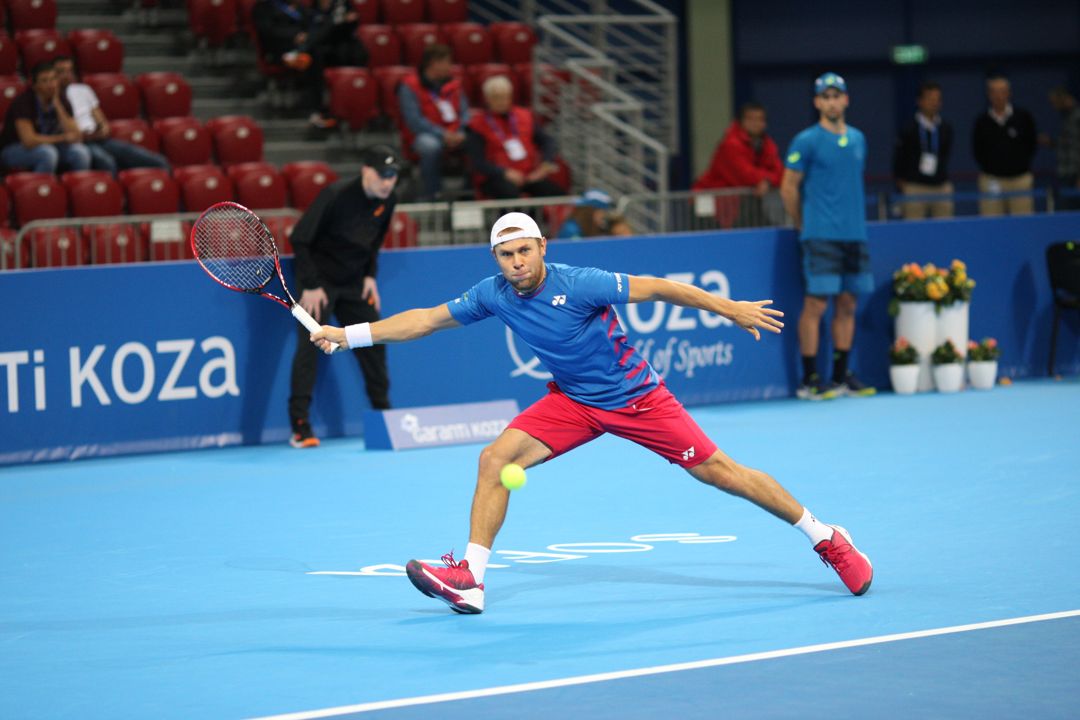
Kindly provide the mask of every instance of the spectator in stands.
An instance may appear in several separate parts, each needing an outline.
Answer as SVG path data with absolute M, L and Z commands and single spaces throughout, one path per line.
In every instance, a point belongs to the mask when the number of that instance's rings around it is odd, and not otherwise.
M 724 188 L 753 188 L 753 196 L 740 198 L 717 198 L 717 211 L 720 216 L 738 216 L 737 225 L 742 227 L 766 224 L 783 224 L 783 215 L 778 196 L 783 170 L 776 143 L 767 133 L 767 115 L 764 106 L 755 102 L 747 102 L 740 108 L 738 118 L 731 123 L 715 150 L 709 168 L 693 183 L 692 190 L 704 190 Z M 728 226 L 732 222 L 721 222 Z
M 323 66 L 320 55 L 311 53 L 312 28 L 314 23 L 314 12 L 301 0 L 257 0 L 251 13 L 260 49 L 264 53 L 266 62 L 271 65 L 282 65 L 298 73 L 298 82 L 301 88 L 301 102 L 304 108 L 310 112 L 309 122 L 313 127 L 324 129 L 332 127 L 337 123 L 324 113 L 324 93 Z
M 317 0 L 314 6 L 309 44 L 311 55 L 321 55 L 321 65 L 328 67 L 346 66 L 357 67 L 367 66 L 368 52 L 355 34 L 359 23 L 359 17 L 350 0 Z
M 872 292 L 873 284 L 867 242 L 863 177 L 867 144 L 862 132 L 846 123 L 845 114 L 849 100 L 844 79 L 835 73 L 825 73 L 816 79 L 814 104 L 819 113 L 819 122 L 796 135 L 788 151 L 781 192 L 785 207 L 800 232 L 800 245 L 805 283 L 804 303 L 798 327 L 803 376 L 797 395 L 800 399 L 823 400 L 846 395 L 860 397 L 874 394 L 877 390 L 863 384 L 847 366 L 855 332 L 856 294 Z M 817 371 L 821 322 L 831 297 L 836 298 L 832 323 L 833 355 L 832 381 L 824 385 Z
M 576 203 L 573 212 L 560 228 L 556 239 L 577 239 L 600 236 L 628 236 L 632 234 L 631 228 L 622 216 L 613 211 L 613 203 L 610 195 L 602 190 L 594 188 L 586 191 Z
M 896 142 L 893 167 L 895 180 L 902 194 L 914 196 L 929 195 L 951 195 L 954 190 L 948 179 L 948 164 L 953 141 L 953 128 L 941 118 L 942 94 L 940 86 L 934 82 L 926 82 L 920 87 L 916 102 L 917 108 L 914 118 L 902 128 Z M 904 218 L 909 220 L 929 217 L 951 217 L 954 213 L 954 205 L 950 197 L 930 200 L 905 200 L 902 205 Z
M 132 143 L 111 138 L 109 124 L 94 91 L 89 85 L 75 82 L 74 59 L 62 56 L 53 60 L 60 90 L 72 108 L 74 120 L 81 134 L 82 141 L 90 151 L 92 168 L 107 171 L 115 176 L 119 170 L 138 167 L 154 167 L 169 170 L 170 166 L 165 157 Z
M 373 322 L 379 319 L 381 303 L 376 280 L 378 253 L 390 228 L 396 202 L 394 191 L 398 179 L 399 161 L 393 150 L 383 144 L 365 149 L 360 177 L 340 180 L 324 188 L 296 225 L 291 237 L 295 255 L 295 284 L 300 293 L 299 303 L 320 323 L 326 323 L 332 314 L 343 324 Z M 315 384 L 319 351 L 309 342 L 309 331 L 298 325 L 297 344 L 293 360 L 288 408 L 292 429 L 291 444 L 295 447 L 316 447 L 319 443 L 308 421 L 309 408 Z M 384 348 L 371 347 L 354 351 L 365 380 L 366 393 L 373 409 L 389 409 L 389 379 Z
M 1062 118 L 1062 127 L 1055 143 L 1057 159 L 1056 185 L 1058 190 L 1069 190 L 1080 193 L 1080 109 L 1074 96 L 1063 85 L 1050 90 L 1049 98 L 1052 105 Z M 1058 195 L 1057 202 L 1057 209 L 1080 209 L 1080 195 Z
M 1028 193 L 1034 187 L 1031 166 L 1037 143 L 1037 133 L 1034 119 L 1029 111 L 1011 104 L 1011 89 L 1009 80 L 1001 74 L 993 74 L 985 81 L 989 107 L 975 119 L 973 131 L 973 145 L 975 160 L 981 171 L 978 180 L 979 193 L 991 195 L 1006 193 Z M 1029 193 L 1003 198 L 984 198 L 979 201 L 980 215 L 1002 215 L 1007 210 L 1012 216 L 1033 213 L 1033 198 Z
M 524 193 L 534 196 L 558 196 L 566 191 L 550 178 L 559 169 L 555 162 L 556 148 L 554 139 L 543 130 L 530 109 L 514 106 L 512 102 L 513 86 L 507 77 L 500 75 L 487 78 L 482 87 L 486 108 L 484 112 L 473 113 L 467 129 L 467 151 L 478 190 L 488 197 L 499 199 L 520 197 Z
M 35 172 L 55 173 L 58 169 L 71 170 L 85 170 L 91 167 L 90 150 L 80 141 L 81 134 L 74 120 L 71 105 L 59 90 L 56 72 L 51 62 L 42 62 L 31 69 L 31 86 L 14 99 L 8 109 L 0 139 L 0 159 L 7 168 L 27 168 Z
M 406 76 L 399 85 L 397 93 L 402 117 L 403 146 L 419 155 L 423 187 L 420 200 L 435 200 L 442 188 L 442 167 L 446 153 L 463 154 L 465 138 L 464 130 L 470 119 L 466 95 L 459 80 L 453 78 L 452 53 L 448 45 L 434 44 L 425 48 L 416 75 Z

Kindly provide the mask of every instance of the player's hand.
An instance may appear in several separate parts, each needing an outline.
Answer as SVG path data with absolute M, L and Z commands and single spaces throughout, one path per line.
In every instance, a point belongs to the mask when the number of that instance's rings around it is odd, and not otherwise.
M 772 304 L 773 300 L 765 300 L 761 301 L 735 301 L 735 309 L 730 318 L 735 324 L 751 333 L 756 340 L 760 340 L 759 327 L 779 335 L 785 324 L 776 318 L 784 317 L 783 311 L 767 307 Z
M 381 299 L 377 287 L 376 279 L 372 277 L 365 277 L 363 283 L 362 298 L 366 300 L 369 305 L 373 306 L 377 313 L 381 311 Z
M 333 353 L 335 349 L 347 350 L 348 348 L 344 329 L 330 326 L 324 326 L 320 330 L 310 335 L 311 341 L 322 351 L 327 354 Z
M 521 187 L 525 182 L 525 178 L 524 174 L 517 170 L 513 169 L 506 169 L 504 172 L 505 178 L 518 187 Z
M 325 291 L 321 287 L 317 288 L 304 290 L 298 303 L 317 321 L 321 321 L 322 311 L 328 303 L 328 297 Z

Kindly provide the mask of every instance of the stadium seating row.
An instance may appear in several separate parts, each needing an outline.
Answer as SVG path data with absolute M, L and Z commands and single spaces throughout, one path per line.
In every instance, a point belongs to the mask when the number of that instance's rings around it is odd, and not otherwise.
M 54 29 L 17 30 L 14 40 L 4 32 L 0 30 L 0 75 L 11 75 L 16 73 L 21 63 L 22 75 L 28 76 L 31 69 L 39 63 L 61 56 L 73 57 L 80 72 L 86 74 L 121 71 L 124 58 L 124 45 L 110 30 L 86 29 L 72 30 L 65 36 Z
M 56 0 L 4 0 L 0 5 L 0 23 L 9 27 L 14 31 L 32 29 L 49 29 L 55 27 L 58 12 Z
M 151 72 L 138 75 L 134 80 L 122 73 L 103 73 L 84 75 L 82 81 L 90 86 L 98 97 L 102 110 L 110 120 L 137 118 L 144 112 L 150 120 L 190 115 L 192 106 L 192 89 L 181 74 L 172 72 Z M 26 86 L 26 81 L 18 75 L 0 75 L 0 112 L 5 113 L 11 102 Z
M 368 50 L 370 67 L 404 64 L 417 65 L 425 48 L 438 41 L 452 47 L 455 62 L 464 65 L 498 62 L 509 64 L 532 62 L 532 47 L 538 40 L 531 26 L 518 22 L 497 22 L 486 25 L 470 22 L 461 22 L 441 25 L 422 23 L 399 25 L 359 25 L 357 35 Z

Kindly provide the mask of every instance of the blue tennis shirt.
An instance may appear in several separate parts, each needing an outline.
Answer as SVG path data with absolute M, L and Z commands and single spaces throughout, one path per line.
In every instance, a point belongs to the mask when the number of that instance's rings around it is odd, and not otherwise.
M 850 124 L 843 135 L 834 134 L 817 124 L 799 133 L 791 143 L 785 161 L 786 167 L 804 174 L 801 190 L 802 208 L 801 240 L 867 241 L 863 176 L 866 156 L 865 136 Z
M 608 410 L 624 408 L 659 385 L 659 375 L 629 342 L 619 323 L 613 305 L 628 302 L 630 282 L 625 274 L 559 264 L 547 263 L 545 281 L 530 295 L 519 295 L 501 274 L 484 279 L 447 305 L 452 317 L 463 326 L 494 316 L 501 320 L 528 345 L 553 376 L 560 389 L 571 398 L 584 404 Z

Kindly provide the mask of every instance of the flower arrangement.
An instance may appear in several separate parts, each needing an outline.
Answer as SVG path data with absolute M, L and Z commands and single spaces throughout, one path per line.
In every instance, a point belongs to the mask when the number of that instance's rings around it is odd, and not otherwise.
M 921 266 L 914 262 L 904 265 L 893 274 L 893 296 L 889 305 L 889 313 L 894 317 L 899 313 L 899 302 L 935 302 L 937 310 L 958 301 L 965 302 L 970 301 L 975 282 L 968 277 L 966 265 L 958 259 L 954 259 L 948 269 L 938 267 L 932 263 L 927 263 Z
M 956 348 L 951 340 L 946 340 L 944 343 L 935 348 L 931 356 L 931 361 L 933 365 L 942 365 L 963 362 L 964 358 Z
M 901 336 L 895 342 L 889 349 L 889 359 L 891 365 L 914 365 L 918 363 L 918 352 L 910 343 L 906 338 Z
M 974 362 L 992 361 L 997 360 L 1000 356 L 1000 351 L 996 339 L 992 338 L 984 338 L 979 342 L 969 341 L 968 348 L 968 360 Z

